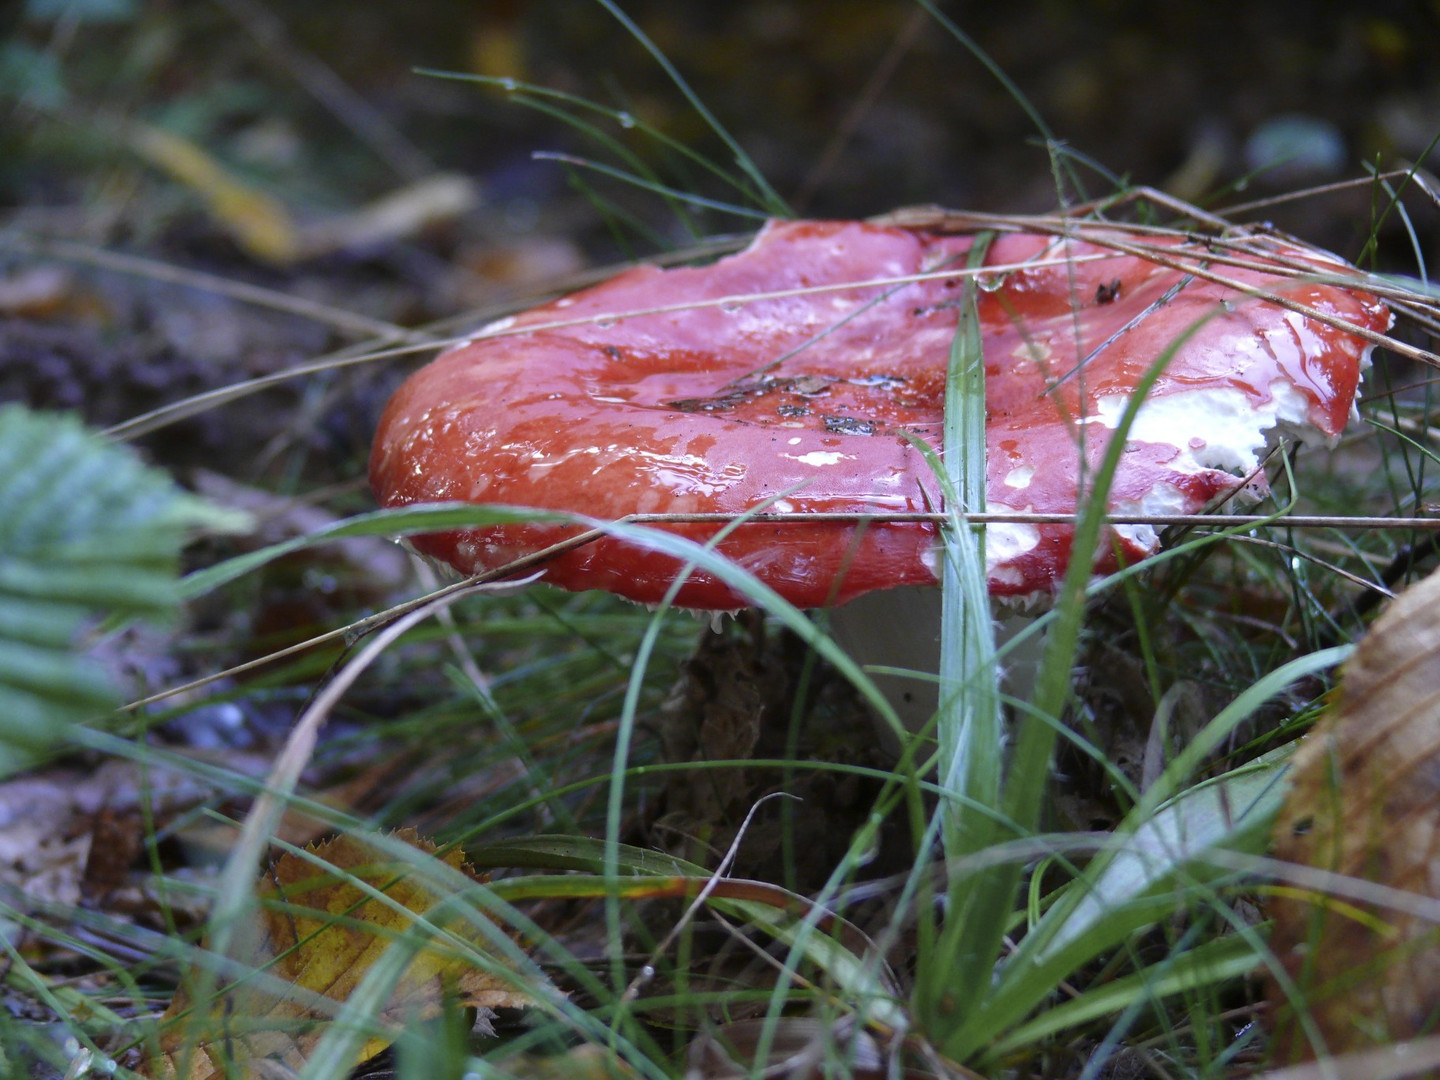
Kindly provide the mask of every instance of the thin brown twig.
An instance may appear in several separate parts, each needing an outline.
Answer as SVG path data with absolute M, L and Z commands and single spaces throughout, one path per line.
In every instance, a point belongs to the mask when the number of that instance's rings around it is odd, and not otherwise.
M 917 6 L 904 23 L 839 124 L 835 129 L 791 202 L 793 209 L 798 213 L 802 212 L 834 170 L 866 115 L 870 112 L 899 67 L 901 61 L 914 45 L 922 29 L 929 23 L 928 14 Z
M 1413 529 L 1421 531 L 1440 531 L 1440 517 L 1405 517 L 1314 515 L 1177 514 L 1172 515 L 1106 514 L 1105 523 L 1162 526 L 1211 526 L 1221 528 L 1276 525 L 1299 528 L 1330 528 L 1351 531 L 1395 529 Z M 944 513 L 916 512 L 885 513 L 861 511 L 841 512 L 801 512 L 742 515 L 726 513 L 664 514 L 635 514 L 618 520 L 623 523 L 644 524 L 686 524 L 733 523 L 743 516 L 745 524 L 918 523 L 944 524 L 951 519 Z M 1076 524 L 1082 516 L 1081 512 L 1043 513 L 1004 511 L 966 515 L 964 519 L 973 524 Z
M 1428 300 L 1424 295 L 1334 262 L 1336 273 L 1319 273 L 1316 263 L 1294 257 L 1294 252 L 1275 248 L 1267 242 L 1279 240 L 1304 246 L 1303 242 L 1275 233 L 1235 227 L 1227 234 L 1203 233 L 1170 227 L 1055 215 L 989 215 L 918 206 L 869 219 L 875 223 L 956 233 L 984 230 L 1025 231 L 1082 241 L 1188 272 L 1191 266 L 1176 266 L 1164 261 L 1188 254 L 1184 247 L 1150 245 L 1132 240 L 1138 235 L 1187 241 L 1197 249 L 1195 256 L 1209 262 L 1252 270 L 1275 277 L 1302 277 L 1309 281 L 1360 289 L 1399 303 Z M 978 272 L 1004 272 L 1005 268 L 985 267 Z M 1127 238 L 1123 243 L 1112 238 L 1111 233 Z M 1260 292 L 1254 293 L 1265 299 L 1278 299 Z
M 1246 535 L 1231 536 L 1233 541 L 1269 548 L 1297 558 L 1301 558 L 1330 572 L 1362 589 L 1375 592 L 1388 599 L 1393 598 L 1394 593 L 1383 585 L 1360 576 L 1312 553 L 1301 551 L 1294 546 L 1265 538 Z
M 1434 366 L 1440 366 L 1440 357 L 1428 351 L 1322 311 L 1310 305 L 1293 300 L 1281 294 L 1234 279 L 1141 246 L 1108 241 L 1105 246 L 1170 268 L 1269 302 L 1328 325 L 1374 344 L 1383 346 L 1407 358 Z M 1365 289 L 1364 281 L 1356 281 L 1355 287 Z
M 1387 172 L 1350 179 L 1279 194 L 1248 202 L 1228 205 L 1219 209 L 1215 212 L 1227 217 L 1273 206 L 1355 188 L 1369 186 L 1381 180 L 1400 179 L 1415 175 L 1412 169 L 1396 169 Z
M 1281 306 L 1422 363 L 1440 367 L 1440 356 L 1322 311 L 1279 293 L 1208 270 L 1205 263 L 1221 263 L 1261 271 L 1273 276 L 1315 278 L 1315 266 L 1291 260 L 1286 252 L 1256 252 L 1253 247 L 1240 244 L 1235 237 L 1192 237 L 1186 232 L 1177 233 L 1205 246 L 1205 253 L 1194 263 L 1187 261 L 1185 250 L 1120 240 L 1108 234 L 1148 231 L 1156 235 L 1166 235 L 1165 230 L 1141 230 L 1122 224 L 1037 216 L 1023 219 L 1005 219 L 1011 224 L 1022 223 L 1027 230 L 1078 239 L 1118 252 L 1139 258 Z M 1417 294 L 1377 281 L 1361 274 L 1353 278 L 1344 275 L 1338 279 L 1341 284 L 1379 294 L 1388 293 L 1412 302 Z M 1266 261 L 1258 263 L 1217 254 L 1212 248 L 1225 245 L 1254 253 Z M 957 218 L 966 228 L 995 227 L 995 223 L 985 224 L 978 215 L 962 214 Z M 1246 234 L 1247 241 L 1260 234 Z M 984 268 L 993 274 L 997 268 Z

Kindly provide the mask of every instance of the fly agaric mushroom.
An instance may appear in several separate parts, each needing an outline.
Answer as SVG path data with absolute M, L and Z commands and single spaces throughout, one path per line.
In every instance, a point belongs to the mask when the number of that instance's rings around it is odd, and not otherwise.
M 396 392 L 381 421 L 370 464 L 371 481 L 382 506 L 453 500 L 530 506 L 614 519 L 635 513 L 744 513 L 761 506 L 786 514 L 926 512 L 942 506 L 939 484 L 908 435 L 939 447 L 944 384 L 970 236 L 866 223 L 800 221 L 769 224 L 746 250 L 705 267 L 635 267 L 600 285 L 496 323 L 416 373 Z M 1245 485 L 1269 432 L 1284 428 L 1334 439 L 1347 424 L 1371 343 L 1331 322 L 1379 333 L 1390 325 L 1387 307 L 1363 292 L 1307 280 L 1352 272 L 1333 256 L 1272 236 L 1248 236 L 1243 245 L 1208 245 L 1179 236 L 1102 231 L 1092 241 L 1025 232 L 1002 233 L 987 251 L 979 303 L 987 381 L 987 498 L 990 511 L 1073 513 L 1085 473 L 1096 469 L 1138 379 L 1169 355 L 1132 427 L 1107 507 L 1114 515 L 1196 513 Z M 741 524 L 717 549 L 799 607 L 839 606 L 874 590 L 936 583 L 936 527 L 925 522 Z M 1072 530 L 1067 524 L 989 524 L 985 551 L 991 596 L 1026 602 L 1051 595 L 1066 567 Z M 660 601 L 681 568 L 673 559 L 608 537 L 548 561 L 543 578 L 568 589 L 603 588 L 642 603 Z M 415 538 L 415 547 L 468 573 L 501 567 L 564 536 L 563 525 L 507 524 Z M 1152 527 L 1117 525 L 1098 549 L 1097 573 L 1154 553 L 1160 540 Z M 692 571 L 673 598 L 678 606 L 717 611 L 745 606 L 745 598 L 704 571 Z M 691 523 L 663 526 L 703 542 L 719 526 Z

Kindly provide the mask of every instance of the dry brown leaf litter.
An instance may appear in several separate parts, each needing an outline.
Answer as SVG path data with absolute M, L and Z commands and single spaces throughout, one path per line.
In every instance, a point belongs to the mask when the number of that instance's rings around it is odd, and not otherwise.
M 1295 757 L 1292 791 L 1275 828 L 1277 857 L 1336 875 L 1334 891 L 1310 889 L 1300 879 L 1272 906 L 1275 925 L 1271 946 L 1300 1000 L 1272 977 L 1268 994 L 1276 1011 L 1278 1062 L 1309 1059 L 1323 1052 L 1341 1055 L 1434 1032 L 1440 1017 L 1440 927 L 1422 912 L 1425 898 L 1440 899 L 1440 576 L 1439 572 L 1403 593 L 1377 622 L 1345 666 L 1338 704 Z M 1358 879 L 1412 894 L 1408 912 L 1389 905 L 1363 903 L 1350 884 Z

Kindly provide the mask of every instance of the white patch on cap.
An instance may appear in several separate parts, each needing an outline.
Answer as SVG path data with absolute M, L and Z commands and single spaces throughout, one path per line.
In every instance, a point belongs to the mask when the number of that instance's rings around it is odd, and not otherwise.
M 1245 390 L 1231 387 L 1208 388 L 1150 397 L 1139 410 L 1129 432 L 1129 440 L 1174 446 L 1180 453 L 1173 466 L 1179 472 L 1195 472 L 1205 468 L 1222 469 L 1242 476 L 1256 469 L 1258 451 L 1266 444 L 1266 433 L 1279 426 L 1314 437 L 1315 430 L 1308 422 L 1310 403 L 1305 394 L 1286 380 L 1276 380 L 1269 389 L 1270 400 L 1257 404 Z M 1126 395 L 1109 395 L 1097 400 L 1098 414 L 1088 419 L 1113 430 L 1117 427 L 1129 399 Z
M 1188 500 L 1183 492 L 1171 483 L 1158 482 L 1139 500 L 1115 500 L 1112 511 L 1115 516 L 1158 516 L 1183 514 L 1189 512 Z M 1159 548 L 1159 536 L 1155 526 L 1146 524 L 1114 524 L 1113 528 L 1115 533 L 1146 552 L 1153 552 Z M 1097 558 L 1106 553 L 1101 549 L 1097 548 Z
M 990 523 L 985 526 L 985 550 L 987 575 L 996 580 L 1004 580 L 999 575 L 999 569 L 1038 546 L 1041 537 L 1036 526 L 1019 523 Z M 990 503 L 986 509 L 994 513 L 1022 512 L 1016 508 L 997 503 Z
M 990 570 L 989 579 L 996 584 L 1014 587 L 1024 584 L 1023 574 L 1016 568 L 1011 566 L 1000 566 Z M 1010 599 L 1007 597 L 1007 604 Z
M 937 582 L 939 581 L 939 548 L 933 545 L 924 549 L 920 556 L 922 564 Z
M 1032 480 L 1035 470 L 1033 466 L 1026 465 L 1015 468 L 1009 471 L 1002 482 L 1008 487 L 1021 490 L 1028 487 Z
M 820 467 L 834 465 L 850 457 L 839 452 L 812 451 L 801 455 L 782 454 L 781 456 L 812 467 Z

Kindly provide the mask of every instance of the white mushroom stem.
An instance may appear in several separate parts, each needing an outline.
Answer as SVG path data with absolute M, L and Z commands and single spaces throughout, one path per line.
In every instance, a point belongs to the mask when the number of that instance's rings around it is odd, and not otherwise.
M 829 613 L 831 636 L 868 674 L 893 707 L 905 728 L 913 734 L 929 723 L 938 708 L 942 590 L 936 586 L 911 586 L 871 592 Z M 1006 646 L 1034 621 L 1032 615 L 1002 611 L 996 623 L 996 651 L 1002 653 L 1002 693 L 1023 700 L 1032 696 L 1043 648 L 1043 635 L 1037 634 L 1011 649 Z M 881 742 L 889 751 L 898 753 L 899 747 L 889 726 L 876 722 Z M 903 668 L 907 674 L 876 673 L 873 668 Z

